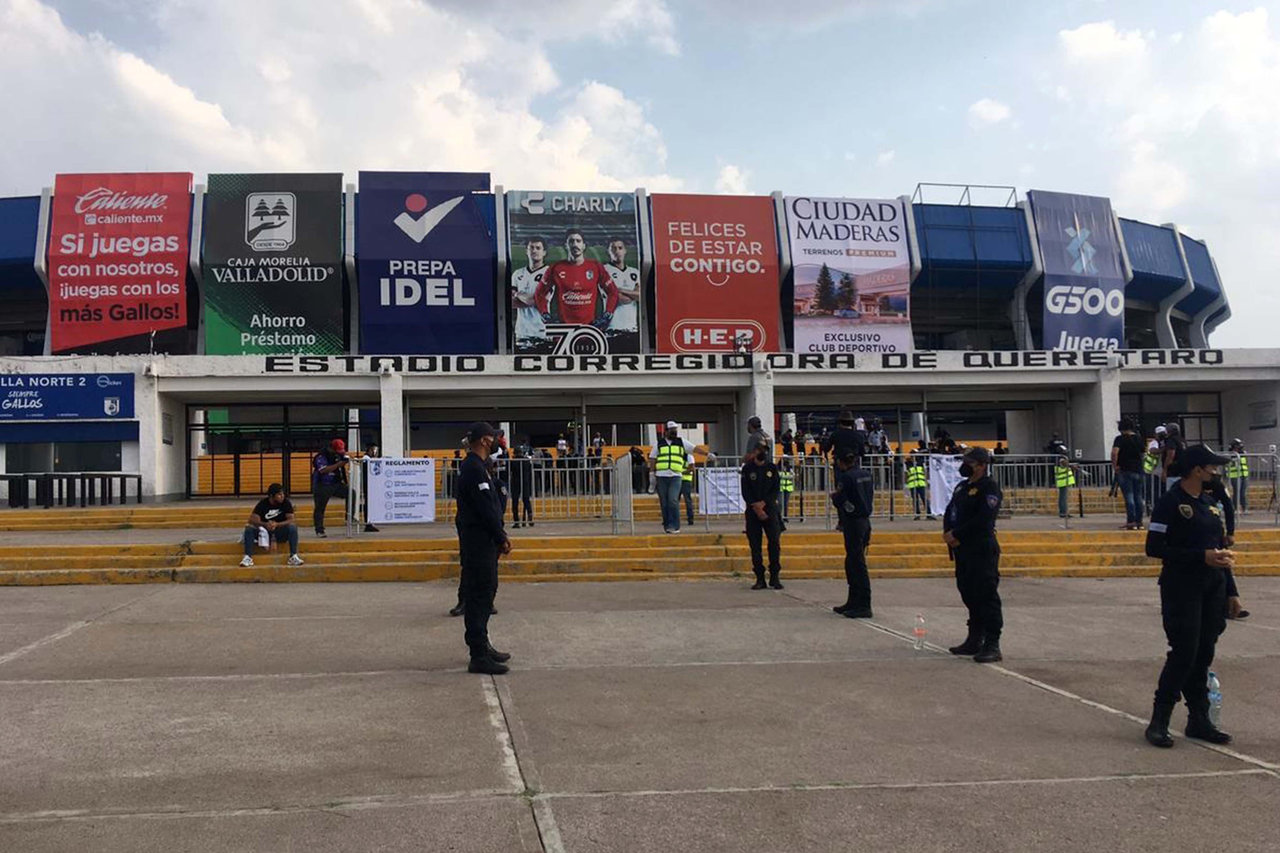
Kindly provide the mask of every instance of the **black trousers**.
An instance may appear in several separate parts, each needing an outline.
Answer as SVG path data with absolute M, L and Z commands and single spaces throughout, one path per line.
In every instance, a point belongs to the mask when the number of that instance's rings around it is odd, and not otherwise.
M 314 507 L 313 516 L 314 529 L 318 532 L 325 531 L 325 513 L 329 500 L 333 497 L 341 497 L 345 502 L 349 496 L 349 489 L 347 484 L 343 483 L 326 484 L 322 483 L 316 483 L 313 490 Z
M 459 536 L 461 571 L 459 592 L 463 609 L 465 642 L 472 658 L 486 656 L 489 647 L 488 624 L 498 585 L 498 546 L 485 534 L 470 534 L 460 531 Z
M 848 604 L 860 609 L 871 607 L 871 591 L 866 556 L 871 530 L 870 518 L 846 518 L 843 523 L 843 531 L 845 554 L 845 571 L 848 588 Z
M 768 566 L 771 577 L 777 577 L 780 571 L 780 545 L 781 527 L 780 520 L 772 515 L 765 521 L 760 521 L 754 512 L 748 509 L 745 513 L 746 534 L 750 549 L 753 571 L 757 577 L 763 577 L 765 569 L 762 552 L 762 535 L 767 538 L 768 546 Z
M 1208 709 L 1207 674 L 1214 658 L 1217 639 L 1226 627 L 1226 592 L 1225 575 L 1222 570 L 1205 568 L 1162 576 L 1160 587 L 1163 626 L 1169 645 L 1165 663 L 1159 678 L 1155 699 L 1159 704 L 1176 705 L 1181 695 L 1191 709 L 1203 711 Z
M 998 592 L 999 578 L 998 570 L 1000 551 L 998 544 L 993 542 L 968 549 L 956 549 L 955 556 L 957 587 L 969 614 L 968 623 L 971 632 L 978 633 L 991 640 L 999 640 L 1003 628 L 1002 605 Z
M 520 521 L 520 506 L 523 504 L 525 520 L 531 520 L 533 516 L 531 499 L 530 498 L 530 490 L 521 484 L 513 485 L 511 500 L 512 514 L 514 521 Z

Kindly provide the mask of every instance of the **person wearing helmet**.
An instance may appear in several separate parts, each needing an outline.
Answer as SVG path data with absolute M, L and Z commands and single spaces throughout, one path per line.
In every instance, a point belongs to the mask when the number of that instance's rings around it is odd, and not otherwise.
M 326 449 L 319 452 L 313 458 L 312 473 L 312 488 L 314 504 L 313 519 L 315 533 L 318 538 L 325 538 L 325 514 L 329 500 L 334 497 L 341 497 L 344 502 L 348 500 L 349 494 L 347 473 L 350 462 L 344 439 L 334 438 Z

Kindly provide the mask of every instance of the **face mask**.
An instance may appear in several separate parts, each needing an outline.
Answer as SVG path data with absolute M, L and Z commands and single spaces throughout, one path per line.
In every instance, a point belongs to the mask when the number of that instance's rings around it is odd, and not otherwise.
M 1206 471 L 1206 484 L 1213 486 L 1219 486 L 1222 482 L 1222 478 L 1221 473 L 1217 471 L 1210 472 Z
M 666 438 L 669 440 L 673 440 L 677 438 L 677 431 L 671 430 L 665 433 Z
M 963 462 L 959 468 L 959 472 L 962 476 L 967 478 L 972 476 L 974 473 L 974 466 L 968 462 Z

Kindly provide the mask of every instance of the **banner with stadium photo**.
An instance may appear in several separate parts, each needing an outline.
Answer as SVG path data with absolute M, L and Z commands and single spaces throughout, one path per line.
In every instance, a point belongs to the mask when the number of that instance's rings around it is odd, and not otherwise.
M 909 309 L 911 274 L 904 206 L 900 200 L 874 199 L 786 197 L 785 206 L 794 275 L 794 348 L 798 353 L 884 353 L 907 352 L 913 348 Z
M 344 317 L 342 264 L 342 174 L 211 174 L 205 200 L 203 272 L 205 342 L 207 354 L 338 354 L 344 351 Z
M 192 173 L 121 174 L 64 174 L 56 175 L 48 253 L 50 344 L 53 354 L 81 353 L 86 354 L 190 353 L 192 341 L 187 329 L 188 271 Z
M 773 200 L 767 197 L 711 195 L 658 194 L 651 197 L 655 262 L 656 343 L 659 353 L 761 351 L 781 351 L 778 249 Z
M 639 353 L 642 293 L 637 215 L 634 195 L 627 193 L 582 193 L 539 191 L 509 191 L 506 195 L 511 282 L 509 291 L 514 343 L 516 353 L 580 354 Z
M 1124 348 L 1125 281 L 1110 201 L 1106 198 L 1030 190 L 1028 197 L 1033 212 L 1045 271 L 1042 348 L 1058 350 L 1111 350 Z
M 496 352 L 495 280 L 496 276 L 495 211 L 489 173 L 360 172 L 357 205 L 356 255 L 358 263 L 361 352 L 379 354 L 488 354 Z

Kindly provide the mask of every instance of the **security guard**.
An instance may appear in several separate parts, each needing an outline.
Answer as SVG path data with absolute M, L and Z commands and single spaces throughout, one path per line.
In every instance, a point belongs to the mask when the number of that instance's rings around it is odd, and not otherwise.
M 1166 748 L 1174 745 L 1168 730 L 1172 711 L 1181 696 L 1189 707 L 1185 736 L 1220 744 L 1231 743 L 1231 736 L 1217 728 L 1210 719 L 1207 676 L 1214 657 L 1217 639 L 1225 628 L 1229 596 L 1239 605 L 1232 572 L 1236 554 L 1224 547 L 1226 533 L 1221 509 L 1215 502 L 1212 485 L 1219 477 L 1217 468 L 1229 461 L 1202 444 L 1188 447 L 1179 455 L 1179 481 L 1160 499 L 1148 528 L 1146 555 L 1161 559 L 1160 590 L 1163 626 L 1170 647 L 1155 692 L 1152 717 L 1144 735 L 1151 745 Z
M 692 454 L 686 453 L 685 466 L 681 474 L 682 479 L 680 497 L 684 505 L 687 523 L 691 526 L 694 524 L 693 487 L 695 460 Z
M 837 613 L 849 618 L 872 618 L 871 591 L 866 556 L 871 534 L 870 516 L 874 505 L 874 488 L 871 474 L 861 464 L 859 458 L 850 453 L 837 458 L 836 490 L 831 493 L 831 501 L 837 508 L 844 540 L 845 556 L 845 569 L 848 591 L 846 603 L 832 608 Z
M 498 561 L 500 556 L 511 553 L 511 543 L 504 530 L 503 510 L 499 484 L 487 469 L 486 462 L 497 440 L 496 430 L 488 423 L 478 422 L 470 426 L 467 437 L 469 451 L 461 464 L 458 478 L 456 526 L 458 532 L 461 569 L 461 589 L 466 641 L 470 654 L 469 673 L 505 674 L 510 655 L 495 650 L 489 642 L 487 627 L 498 584 Z
M 784 455 L 779 473 L 779 478 L 782 518 L 785 522 L 789 517 L 789 508 L 790 498 L 795 488 L 795 478 L 790 457 Z
M 1054 469 L 1055 484 L 1058 494 L 1058 512 L 1060 518 L 1066 518 L 1069 513 L 1069 490 L 1076 486 L 1076 466 L 1072 465 L 1066 456 L 1059 456 Z
M 1230 480 L 1232 492 L 1237 502 L 1240 511 L 1243 515 L 1248 512 L 1248 483 L 1250 476 L 1249 460 L 1245 452 L 1242 439 L 1236 438 L 1231 441 L 1229 448 L 1230 457 L 1226 469 L 1226 477 Z
M 907 464 L 906 477 L 906 486 L 911 496 L 915 520 L 920 520 L 922 507 L 927 515 L 929 510 L 928 491 L 928 475 L 926 466 L 927 452 L 918 448 L 912 451 Z M 931 520 L 933 515 L 928 515 Z
M 784 588 L 780 581 L 780 540 L 782 525 L 778 499 L 780 492 L 778 471 L 771 458 L 771 443 L 766 440 L 756 443 L 754 455 L 743 465 L 741 473 L 741 494 L 747 507 L 745 513 L 746 530 L 756 582 L 751 589 L 758 590 L 766 587 L 761 547 L 763 534 L 768 540 L 769 578 L 768 587 L 779 590 Z
M 1003 626 L 1001 599 L 998 594 L 1000 549 L 995 530 L 997 516 L 1003 497 L 1000 487 L 989 475 L 991 455 L 984 447 L 972 447 L 964 453 L 959 473 L 966 478 L 955 489 L 945 512 L 943 539 L 950 548 L 955 561 L 956 583 L 969 615 L 967 638 L 963 643 L 948 650 L 954 655 L 973 655 L 976 662 L 987 663 L 1003 660 L 999 642 Z

